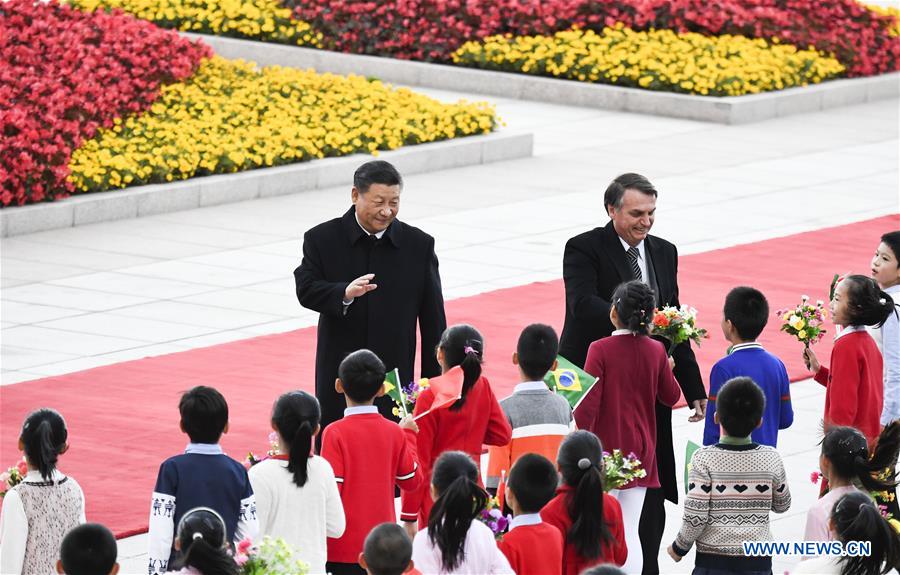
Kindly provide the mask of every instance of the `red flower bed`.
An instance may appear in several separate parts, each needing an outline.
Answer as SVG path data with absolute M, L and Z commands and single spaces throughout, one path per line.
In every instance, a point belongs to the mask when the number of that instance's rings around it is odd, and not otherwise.
M 464 42 L 497 34 L 530 35 L 535 34 L 550 35 L 575 25 L 599 31 L 605 26 L 620 22 L 631 28 L 645 30 L 650 28 L 697 32 L 709 35 L 735 34 L 770 39 L 834 53 L 852 76 L 870 75 L 900 69 L 900 38 L 889 34 L 892 18 L 873 13 L 854 0 L 654 0 L 287 0 L 294 5 L 299 18 L 307 21 L 324 34 L 330 48 L 347 52 L 381 55 L 406 59 L 444 61 Z
M 146 110 L 157 97 L 162 84 L 183 79 L 191 75 L 202 58 L 211 55 L 209 47 L 182 39 L 174 32 L 161 30 L 152 24 L 120 13 L 85 13 L 54 3 L 36 3 L 32 0 L 13 0 L 0 3 L 0 205 L 23 204 L 63 197 L 73 190 L 67 179 L 70 154 L 85 139 L 92 138 L 99 126 L 110 127 L 115 117 Z

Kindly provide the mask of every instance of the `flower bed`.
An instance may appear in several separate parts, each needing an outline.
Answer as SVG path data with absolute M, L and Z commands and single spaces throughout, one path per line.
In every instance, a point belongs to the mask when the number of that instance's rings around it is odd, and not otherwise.
M 74 6 L 87 11 L 118 9 L 140 18 L 152 21 L 161 27 L 203 33 L 254 39 L 313 47 L 321 47 L 321 34 L 314 32 L 308 23 L 294 19 L 291 11 L 274 0 L 66 0 Z
M 237 171 L 360 152 L 373 153 L 406 145 L 490 132 L 496 126 L 495 112 L 486 104 L 444 104 L 405 89 L 394 89 L 377 81 L 277 67 L 256 69 L 252 63 L 234 62 L 215 57 L 203 63 L 196 74 L 186 81 L 164 87 L 161 96 L 146 113 L 120 120 L 77 149 L 71 159 L 71 180 L 79 191 L 92 192 L 138 184 L 169 181 L 196 176 Z
M 52 3 L 35 3 L 31 0 L 0 2 L 0 168 L 0 205 L 23 204 L 66 195 L 74 189 L 68 178 L 70 153 L 85 139 L 91 138 L 100 126 L 111 126 L 115 117 L 144 110 L 156 99 L 161 84 L 190 77 L 202 58 L 210 53 L 208 47 L 190 42 L 171 32 L 161 30 L 149 23 L 120 15 L 100 13 L 88 14 Z
M 501 34 L 546 36 L 575 27 L 598 31 L 618 23 L 635 30 L 667 29 L 677 32 L 697 32 L 707 36 L 740 35 L 752 38 L 774 39 L 803 48 L 810 46 L 829 54 L 834 53 L 851 77 L 895 71 L 900 65 L 900 38 L 889 34 L 895 19 L 875 12 L 853 0 L 723 0 L 716 2 L 695 0 L 285 0 L 295 5 L 296 15 L 322 33 L 324 47 L 352 53 L 383 55 L 406 59 L 447 61 L 463 43 Z
M 733 36 L 710 37 L 695 33 L 676 33 L 670 30 L 636 32 L 619 25 L 597 33 L 575 29 L 550 36 L 494 36 L 479 42 L 468 42 L 452 55 L 453 63 L 481 68 L 557 77 L 574 80 L 714 96 L 736 96 L 816 83 L 839 75 L 845 69 L 838 61 L 815 51 L 799 50 L 789 45 L 770 45 L 764 40 Z

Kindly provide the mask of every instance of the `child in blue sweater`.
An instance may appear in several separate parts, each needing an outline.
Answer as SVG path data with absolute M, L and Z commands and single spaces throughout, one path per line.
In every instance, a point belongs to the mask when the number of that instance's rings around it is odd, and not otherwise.
M 738 377 L 749 377 L 763 390 L 766 402 L 761 425 L 752 432 L 752 439 L 755 443 L 776 447 L 778 431 L 790 427 L 793 421 L 793 413 L 787 372 L 782 360 L 767 351 L 756 341 L 768 321 L 769 307 L 766 298 L 760 291 L 750 287 L 736 287 L 729 292 L 725 301 L 721 326 L 725 337 L 732 345 L 729 354 L 717 362 L 711 370 L 709 396 L 703 441 L 704 445 L 715 445 L 720 439 L 720 427 L 714 420 L 716 409 L 716 396 L 726 381 Z
M 181 430 L 189 436 L 190 441 L 183 454 L 171 457 L 162 463 L 152 497 L 149 525 L 149 563 L 147 573 L 153 575 L 165 572 L 172 567 L 177 553 L 173 545 L 175 528 L 187 511 L 199 507 L 210 508 L 220 515 L 226 527 L 228 542 L 235 542 L 245 538 L 256 539 L 258 531 L 255 500 L 247 472 L 242 464 L 224 454 L 218 442 L 221 436 L 228 428 L 228 406 L 222 394 L 210 387 L 198 386 L 186 392 L 180 400 Z

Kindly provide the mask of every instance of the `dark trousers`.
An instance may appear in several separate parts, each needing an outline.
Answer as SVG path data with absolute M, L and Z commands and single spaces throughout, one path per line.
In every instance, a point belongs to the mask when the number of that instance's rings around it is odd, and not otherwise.
M 647 488 L 639 524 L 639 536 L 643 553 L 643 564 L 642 575 L 659 575 L 658 558 L 665 526 L 665 497 L 663 488 Z M 634 552 L 629 549 L 629 553 Z
M 327 562 L 326 565 L 326 571 L 332 575 L 366 575 L 366 571 L 359 565 L 355 563 L 349 563 Z

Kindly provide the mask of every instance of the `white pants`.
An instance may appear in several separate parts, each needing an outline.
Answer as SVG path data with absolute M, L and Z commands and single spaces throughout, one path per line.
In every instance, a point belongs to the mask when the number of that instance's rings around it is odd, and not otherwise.
M 639 524 L 646 492 L 646 487 L 633 487 L 625 490 L 612 490 L 608 493 L 619 502 L 622 510 L 624 531 L 628 553 L 626 563 L 620 568 L 629 575 L 642 573 L 643 556 L 639 533 Z

